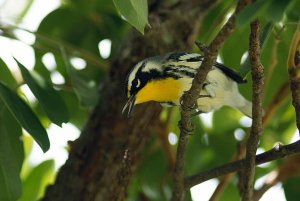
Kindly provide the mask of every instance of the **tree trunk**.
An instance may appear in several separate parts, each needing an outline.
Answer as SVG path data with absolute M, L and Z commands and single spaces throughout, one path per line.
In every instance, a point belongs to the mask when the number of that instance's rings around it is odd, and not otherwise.
M 158 104 L 153 103 L 137 106 L 132 117 L 128 119 L 121 115 L 122 108 L 126 101 L 124 90 L 124 84 L 126 76 L 130 68 L 139 61 L 151 55 L 159 54 L 179 50 L 191 50 L 199 29 L 202 17 L 216 2 L 216 0 L 192 1 L 182 1 L 174 5 L 169 5 L 171 1 L 163 1 L 157 0 L 150 3 L 150 23 L 152 28 L 146 31 L 146 35 L 142 35 L 133 30 L 123 42 L 117 55 L 112 63 L 108 77 L 100 91 L 101 99 L 91 114 L 78 140 L 72 143 L 69 158 L 66 163 L 60 170 L 57 176 L 56 183 L 48 187 L 43 201 L 85 201 L 94 200 L 101 201 L 124 200 L 127 195 L 127 188 L 131 178 L 141 158 L 141 154 L 146 143 L 158 123 L 158 118 L 161 108 Z

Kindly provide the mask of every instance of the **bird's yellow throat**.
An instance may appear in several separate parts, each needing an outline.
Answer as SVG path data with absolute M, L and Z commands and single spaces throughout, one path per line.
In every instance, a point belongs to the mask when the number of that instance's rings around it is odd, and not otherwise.
M 166 78 L 168 79 L 157 80 L 153 80 L 148 83 L 137 93 L 136 98 L 136 104 L 137 104 L 149 101 L 165 102 L 177 100 L 178 101 L 181 95 L 182 91 L 182 83 L 178 80 L 176 80 L 172 78 Z

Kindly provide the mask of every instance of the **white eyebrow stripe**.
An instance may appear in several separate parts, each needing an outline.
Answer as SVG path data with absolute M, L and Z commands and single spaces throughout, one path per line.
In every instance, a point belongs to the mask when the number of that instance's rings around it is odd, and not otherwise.
M 187 60 L 193 58 L 201 56 L 200 55 L 196 53 L 189 53 L 191 54 L 186 54 L 179 57 L 179 60 Z
M 149 71 L 154 70 L 160 68 L 160 64 L 158 62 L 152 61 L 148 61 L 145 65 L 142 70 L 142 72 L 151 72 Z

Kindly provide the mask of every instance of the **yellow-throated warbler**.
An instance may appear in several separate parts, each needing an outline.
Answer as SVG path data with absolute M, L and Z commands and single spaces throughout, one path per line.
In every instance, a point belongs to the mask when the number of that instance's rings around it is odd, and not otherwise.
M 136 64 L 129 74 L 126 81 L 126 91 L 129 99 L 123 109 L 123 114 L 127 107 L 128 109 L 128 117 L 133 109 L 134 105 L 150 101 L 157 101 L 164 105 L 172 106 L 180 104 L 180 98 L 184 92 L 190 89 L 192 82 L 192 80 L 196 74 L 197 67 L 199 68 L 204 57 L 196 53 L 176 52 L 166 54 L 148 58 Z M 198 110 L 205 113 L 217 109 L 225 105 L 239 109 L 241 112 L 250 117 L 252 116 L 252 103 L 247 100 L 239 93 L 237 84 L 243 83 L 247 82 L 237 72 L 219 63 L 215 63 L 211 70 L 207 76 L 197 102 Z

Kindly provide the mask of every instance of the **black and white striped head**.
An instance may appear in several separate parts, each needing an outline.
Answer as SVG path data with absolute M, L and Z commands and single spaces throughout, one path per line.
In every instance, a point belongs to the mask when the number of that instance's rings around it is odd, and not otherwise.
M 142 88 L 151 80 L 156 79 L 162 79 L 170 77 L 177 79 L 183 77 L 194 77 L 195 73 L 195 69 L 199 67 L 199 61 L 202 61 L 202 56 L 198 55 L 200 54 L 181 52 L 174 52 L 164 55 L 151 57 L 144 60 L 135 65 L 128 75 L 126 81 L 126 88 L 125 88 L 128 98 L 133 95 L 134 95 Z M 195 68 L 191 63 L 195 63 Z M 177 66 L 181 63 L 182 65 Z
M 161 79 L 162 77 L 162 63 L 165 57 L 161 56 L 154 56 L 156 57 L 151 57 L 144 60 L 135 65 L 128 75 L 127 76 L 125 84 L 125 91 L 128 98 L 128 100 L 126 104 L 123 109 L 122 114 L 126 109 L 128 106 L 128 116 L 132 112 L 134 104 L 135 104 L 136 100 L 136 94 L 149 82 L 154 79 Z

